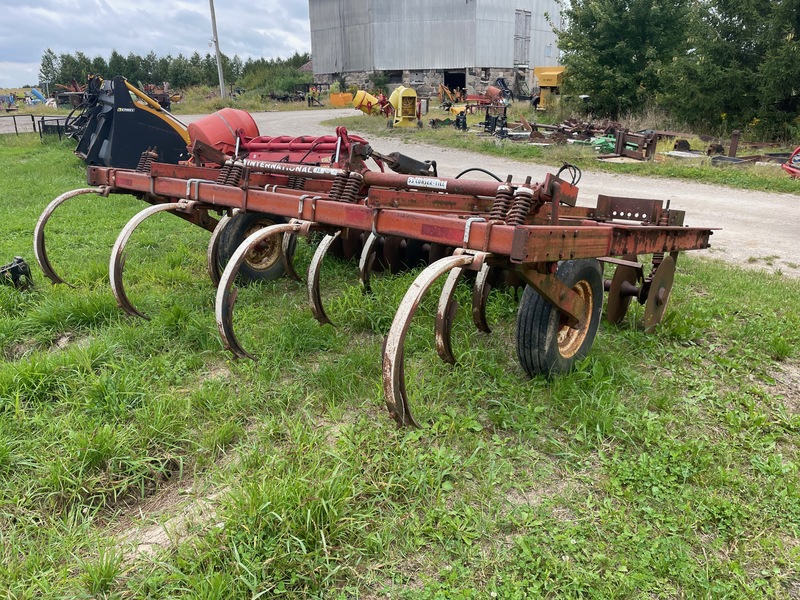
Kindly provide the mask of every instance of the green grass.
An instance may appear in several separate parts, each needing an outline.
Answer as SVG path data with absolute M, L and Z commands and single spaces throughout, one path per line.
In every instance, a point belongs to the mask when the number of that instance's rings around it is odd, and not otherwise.
M 328 259 L 322 273 L 326 306 L 337 327 L 317 325 L 305 304 L 304 286 L 284 280 L 241 289 L 234 319 L 242 341 L 260 361 L 232 361 L 218 340 L 213 311 L 214 291 L 203 269 L 208 233 L 164 213 L 139 227 L 129 243 L 126 280 L 129 295 L 153 320 L 129 319 L 117 309 L 107 281 L 108 253 L 117 233 L 143 204 L 124 196 L 77 198 L 55 213 L 47 230 L 52 264 L 75 288 L 49 286 L 35 267 L 36 288 L 25 293 L 0 285 L 0 595 L 11 598 L 242 598 L 282 596 L 300 598 L 791 598 L 800 590 L 800 425 L 799 282 L 762 271 L 736 269 L 717 262 L 682 256 L 665 321 L 652 336 L 642 333 L 643 309 L 635 305 L 619 327 L 603 323 L 591 355 L 568 377 L 527 379 L 514 358 L 515 294 L 494 290 L 489 305 L 492 335 L 476 333 L 463 307 L 452 332 L 458 366 L 444 365 L 435 355 L 432 332 L 435 297 L 426 298 L 409 333 L 405 369 L 413 408 L 426 430 L 398 429 L 385 413 L 380 383 L 381 339 L 414 275 L 375 275 L 373 296 L 358 291 L 355 265 Z M 85 185 L 82 165 L 71 153 L 71 144 L 23 136 L 2 139 L 0 155 L 7 168 L 0 184 L 0 262 L 19 254 L 32 263 L 31 236 L 38 214 L 55 195 Z M 136 546 L 136 525 L 151 528 L 161 523 L 171 533 L 147 552 Z M 312 247 L 298 245 L 298 267 L 309 263 Z M 470 289 L 457 290 L 460 306 L 469 306 Z
M 655 161 L 631 163 L 614 163 L 597 160 L 596 153 L 586 146 L 566 144 L 545 147 L 496 138 L 482 133 L 482 127 L 474 125 L 483 119 L 483 113 L 469 116 L 468 122 L 474 131 L 461 132 L 452 127 L 430 128 L 426 122 L 431 118 L 446 118 L 445 112 L 434 109 L 426 117 L 425 127 L 421 130 L 414 128 L 387 128 L 386 119 L 364 115 L 342 117 L 323 123 L 330 125 L 342 125 L 373 140 L 384 137 L 412 142 L 417 141 L 450 148 L 461 149 L 528 162 L 559 166 L 565 162 L 573 163 L 583 169 L 615 173 L 674 178 L 745 189 L 783 193 L 800 194 L 800 180 L 792 179 L 779 166 L 713 167 L 708 158 L 687 160 L 658 155 Z M 521 111 L 530 122 L 551 122 L 553 118 L 535 113 L 531 110 Z M 671 150 L 674 140 L 664 140 L 659 143 L 658 153 Z M 692 148 L 702 150 L 707 146 L 698 139 L 692 139 Z M 747 151 L 743 142 L 738 155 L 758 153 L 760 151 Z

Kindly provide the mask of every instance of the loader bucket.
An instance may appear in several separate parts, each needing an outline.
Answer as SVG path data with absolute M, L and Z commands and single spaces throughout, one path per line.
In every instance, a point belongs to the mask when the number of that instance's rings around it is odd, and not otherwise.
M 75 152 L 89 165 L 135 169 L 143 152 L 154 147 L 160 162 L 175 163 L 188 158 L 187 146 L 189 139 L 186 126 L 148 97 L 130 84 L 122 77 L 116 77 L 111 81 L 104 81 L 98 94 L 92 98 L 92 105 L 85 107 L 88 120 Z

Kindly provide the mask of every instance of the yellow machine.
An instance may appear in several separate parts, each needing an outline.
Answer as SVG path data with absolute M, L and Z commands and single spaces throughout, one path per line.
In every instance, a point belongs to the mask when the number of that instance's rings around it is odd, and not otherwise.
M 389 98 L 389 103 L 395 112 L 388 122 L 388 127 L 401 126 L 415 126 L 422 128 L 422 121 L 420 120 L 418 106 L 416 90 L 399 85 L 391 94 Z
M 551 66 L 549 67 L 534 67 L 533 72 L 539 88 L 539 93 L 533 97 L 531 104 L 534 108 L 545 110 L 550 107 L 553 101 L 553 97 L 559 95 L 560 88 L 563 83 L 564 66 Z
M 366 114 L 376 114 L 380 112 L 380 108 L 379 99 L 368 92 L 364 90 L 358 90 L 353 99 L 353 104 L 355 108 L 360 110 Z

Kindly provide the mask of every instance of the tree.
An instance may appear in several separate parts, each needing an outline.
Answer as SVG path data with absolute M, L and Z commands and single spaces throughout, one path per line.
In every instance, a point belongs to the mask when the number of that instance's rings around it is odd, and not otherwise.
M 659 70 L 677 55 L 685 53 L 690 0 L 563 0 L 561 14 L 564 27 L 556 31 L 568 75 L 565 79 L 564 92 L 568 94 L 588 94 L 593 112 L 614 118 L 625 112 L 638 109 L 656 96 L 660 85 Z
M 91 69 L 91 62 L 86 55 L 81 52 L 76 52 L 75 56 L 65 53 L 59 54 L 59 61 L 60 67 L 56 83 L 69 84 L 74 80 L 79 83 L 85 82 L 88 74 Z
M 219 86 L 219 79 L 216 58 L 209 53 L 207 53 L 202 61 L 202 83 L 212 86 Z M 223 73 L 224 71 L 224 59 L 223 61 Z
M 248 59 L 243 67 L 240 84 L 247 89 L 258 90 L 263 94 L 274 92 L 292 92 L 297 84 L 311 83 L 313 76 L 309 73 L 301 73 L 298 68 L 310 60 L 310 56 L 306 54 L 295 54 L 287 59 Z
M 727 133 L 730 129 L 744 127 L 755 115 L 758 94 L 755 77 L 764 49 L 764 29 L 766 21 L 762 13 L 763 3 L 752 0 L 707 0 L 696 3 L 691 14 L 687 49 L 663 69 L 661 102 L 677 117 L 692 126 L 720 133 Z
M 148 79 L 148 74 L 143 63 L 142 57 L 131 52 L 130 52 L 125 60 L 126 67 L 125 70 L 125 76 L 131 83 L 136 84 L 140 82 L 145 83 Z
M 151 51 L 141 60 L 141 64 L 144 76 L 143 82 L 150 83 L 156 83 L 164 80 L 162 78 L 156 77 L 158 68 L 158 58 L 155 52 Z
M 800 139 L 800 60 L 800 0 L 784 0 L 780 2 L 772 2 L 772 9 L 766 33 L 766 51 L 757 71 L 757 76 L 760 104 L 756 122 L 752 124 L 754 129 L 763 136 L 774 138 L 789 139 Z
M 175 83 L 170 80 L 170 67 L 173 61 L 172 55 L 168 55 L 165 57 L 159 58 L 156 64 L 156 67 L 153 76 L 154 83 L 162 83 L 166 82 Z
M 56 82 L 60 69 L 60 63 L 58 58 L 54 51 L 49 48 L 47 48 L 43 54 L 40 65 L 39 74 L 39 81 L 44 84 L 46 84 L 45 88 L 49 88 L 49 85 Z
M 226 77 L 230 78 L 230 81 L 236 81 L 242 76 L 243 70 L 243 64 L 241 59 L 238 55 L 234 55 L 230 62 L 230 71 L 225 73 Z
M 126 67 L 127 67 L 125 58 L 115 50 L 113 49 L 108 61 L 108 70 L 107 77 L 112 78 L 118 76 L 126 76 Z
M 98 75 L 102 77 L 107 77 L 109 69 L 108 65 L 105 59 L 101 56 L 97 56 L 92 60 L 91 69 L 91 74 Z
M 185 88 L 192 84 L 190 78 L 190 68 L 189 61 L 180 53 L 170 64 L 168 75 L 168 79 L 173 87 L 178 88 Z
M 696 3 L 691 20 L 688 50 L 663 70 L 661 102 L 676 116 L 690 125 L 726 135 L 732 129 L 749 129 L 761 138 L 787 138 L 800 133 L 797 112 L 800 107 L 799 87 L 800 73 L 798 37 L 800 33 L 800 0 L 772 0 L 768 2 L 753 0 L 706 0 Z
M 201 85 L 204 81 L 204 67 L 203 60 L 199 53 L 196 50 L 189 59 L 188 74 L 190 85 Z

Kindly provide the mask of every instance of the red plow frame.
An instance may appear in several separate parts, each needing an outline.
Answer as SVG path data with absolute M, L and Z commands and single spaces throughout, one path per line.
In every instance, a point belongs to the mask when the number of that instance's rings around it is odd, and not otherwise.
M 91 187 L 69 192 L 54 200 L 41 216 L 35 232 L 36 257 L 45 274 L 55 283 L 64 281 L 51 268 L 44 245 L 44 226 L 57 206 L 79 194 L 132 194 L 150 204 L 125 226 L 112 251 L 110 266 L 112 288 L 120 306 L 129 314 L 147 318 L 128 300 L 122 281 L 123 256 L 127 242 L 137 226 L 151 215 L 166 210 L 213 232 L 208 253 L 209 274 L 217 287 L 215 310 L 217 324 L 225 347 L 239 357 L 252 357 L 235 336 L 232 317 L 236 295 L 235 278 L 251 254 L 260 251 L 280 261 L 286 274 L 299 280 L 291 261 L 294 238 L 314 232 L 324 233 L 307 273 L 309 302 L 316 320 L 329 324 L 319 290 L 320 265 L 329 249 L 341 239 L 352 255 L 360 252 L 359 273 L 366 291 L 380 241 L 388 249 L 396 239 L 426 250 L 428 262 L 404 297 L 385 340 L 383 355 L 383 388 L 389 413 L 399 425 L 419 425 L 410 408 L 403 369 L 403 346 L 410 323 L 423 295 L 438 278 L 448 275 L 437 309 L 436 348 L 443 360 L 455 363 L 449 337 L 455 310 L 454 292 L 463 270 L 475 271 L 472 316 L 478 329 L 489 331 L 484 311 L 492 271 L 511 273 L 525 284 L 517 325 L 517 353 L 522 367 L 532 376 L 565 372 L 590 351 L 599 323 L 605 289 L 608 293 L 607 316 L 612 323 L 622 320 L 633 297 L 645 306 L 645 329 L 650 332 L 662 319 L 670 293 L 679 251 L 708 248 L 713 229 L 683 226 L 684 215 L 660 201 L 600 196 L 594 207 L 577 206 L 577 170 L 567 167 L 540 182 L 484 181 L 369 171 L 363 163 L 369 157 L 384 159 L 360 140 L 336 147 L 336 160 L 329 166 L 221 156 L 206 148 L 195 147 L 195 161 L 206 166 L 160 164 L 144 157 L 137 170 L 89 166 L 86 176 Z M 222 265 L 219 259 L 219 240 L 232 216 L 245 215 L 269 216 L 270 226 L 253 228 Z M 316 142 L 311 137 L 292 149 L 292 158 L 335 140 Z M 613 279 L 603 281 L 601 262 L 616 264 Z M 641 255 L 652 255 L 650 268 L 638 260 Z

